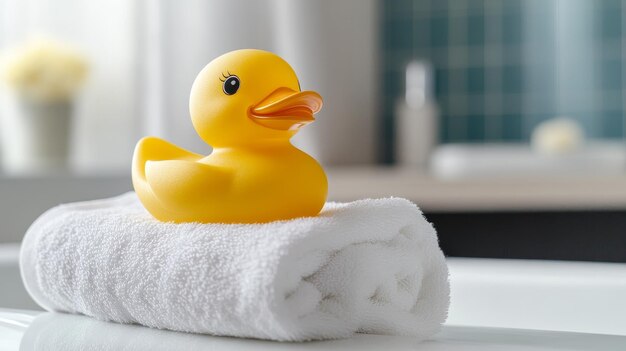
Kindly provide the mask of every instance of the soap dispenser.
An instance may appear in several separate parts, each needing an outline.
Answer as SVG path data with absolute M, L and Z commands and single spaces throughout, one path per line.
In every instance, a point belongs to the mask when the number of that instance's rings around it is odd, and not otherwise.
M 433 99 L 432 67 L 427 63 L 422 61 L 411 61 L 406 68 L 406 85 L 404 98 L 399 100 L 396 104 L 395 113 L 395 159 L 397 164 L 403 167 L 419 169 L 425 171 L 428 166 L 430 156 L 438 140 L 438 109 Z

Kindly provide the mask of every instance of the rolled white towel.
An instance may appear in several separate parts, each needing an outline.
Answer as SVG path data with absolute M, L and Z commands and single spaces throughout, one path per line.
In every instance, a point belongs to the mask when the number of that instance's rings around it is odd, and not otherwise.
M 348 337 L 355 332 L 407 335 L 425 338 L 437 332 L 446 317 L 449 300 L 448 271 L 433 228 L 412 202 L 398 198 L 362 200 L 350 203 L 328 203 L 319 216 L 260 224 L 235 224 L 163 223 L 152 218 L 143 208 L 133 192 L 115 198 L 57 206 L 44 214 L 29 228 L 22 244 L 20 263 L 24 283 L 34 300 L 47 310 L 79 313 L 105 320 L 187 332 L 292 341 Z

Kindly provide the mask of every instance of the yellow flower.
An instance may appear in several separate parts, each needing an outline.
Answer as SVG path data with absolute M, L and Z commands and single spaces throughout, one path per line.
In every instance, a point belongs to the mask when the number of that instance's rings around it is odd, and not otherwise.
M 29 98 L 46 101 L 70 100 L 83 82 L 87 73 L 87 63 L 82 55 L 63 44 L 51 41 L 38 40 L 30 42 L 23 46 L 16 48 L 11 52 L 5 55 L 0 63 L 0 73 L 8 86 Z

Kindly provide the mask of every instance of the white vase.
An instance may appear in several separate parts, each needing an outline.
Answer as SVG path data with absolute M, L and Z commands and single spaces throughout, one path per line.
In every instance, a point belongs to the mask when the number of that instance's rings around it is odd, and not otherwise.
M 67 168 L 72 111 L 71 101 L 47 102 L 34 101 L 26 98 L 15 97 L 11 108 L 3 115 L 2 126 L 2 161 L 4 173 L 13 174 L 36 173 L 62 170 Z

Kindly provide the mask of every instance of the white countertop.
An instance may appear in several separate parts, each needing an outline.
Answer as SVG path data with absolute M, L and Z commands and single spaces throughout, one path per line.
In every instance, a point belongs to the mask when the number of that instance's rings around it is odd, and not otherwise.
M 120 350 L 124 349 L 157 351 L 162 350 L 235 350 L 239 351 L 252 350 L 380 350 L 467 351 L 471 350 L 494 351 L 592 350 L 596 351 L 623 350 L 626 343 L 626 337 L 606 335 L 494 328 L 447 326 L 435 337 L 422 343 L 410 337 L 372 335 L 358 334 L 349 339 L 342 340 L 299 343 L 286 343 L 191 334 L 159 330 L 133 325 L 124 325 L 99 321 L 83 316 L 47 313 L 40 314 L 27 311 L 7 310 L 0 310 L 0 349 L 5 351 L 56 350 L 72 350 L 95 349 Z
M 447 323 L 454 325 L 470 325 L 480 327 L 496 327 L 543 330 L 620 335 L 626 336 L 626 263 L 612 263 L 536 260 L 457 258 L 447 258 L 450 275 L 451 293 L 451 303 Z

